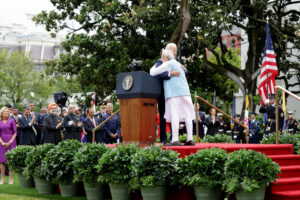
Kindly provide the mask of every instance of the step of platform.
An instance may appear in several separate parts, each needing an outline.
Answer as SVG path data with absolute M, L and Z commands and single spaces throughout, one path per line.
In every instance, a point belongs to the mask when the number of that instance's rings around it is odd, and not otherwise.
M 290 165 L 288 166 L 281 166 L 281 172 L 283 173 L 278 174 L 280 178 L 291 178 L 300 177 L 300 165 Z
M 300 155 L 297 155 L 291 154 L 289 155 L 271 155 L 267 157 L 269 157 L 275 162 L 279 164 L 280 166 L 295 165 L 300 165 Z
M 292 191 L 276 192 L 271 194 L 270 198 L 268 199 L 273 200 L 300 200 L 300 190 L 292 190 Z
M 252 149 L 252 150 L 260 152 L 268 156 L 279 155 L 289 155 L 293 154 L 293 145 L 291 144 L 277 144 L 279 145 L 273 144 L 244 144 L 224 143 L 198 143 L 194 145 L 196 146 L 165 146 L 161 147 L 165 150 L 166 149 L 170 149 L 178 152 L 179 153 L 181 158 L 182 158 L 187 155 L 193 154 L 202 149 L 215 147 L 216 148 L 221 148 L 225 150 L 229 153 L 242 149 Z
M 297 177 L 293 178 L 281 178 L 277 179 L 277 183 L 273 182 L 271 183 L 270 187 L 270 191 L 271 193 L 278 192 L 294 190 L 296 190 L 300 189 L 300 177 Z

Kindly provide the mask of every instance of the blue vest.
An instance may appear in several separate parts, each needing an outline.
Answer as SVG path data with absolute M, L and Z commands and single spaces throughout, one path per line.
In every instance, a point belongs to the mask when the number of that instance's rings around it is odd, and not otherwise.
M 168 80 L 164 80 L 164 91 L 165 99 L 167 99 L 171 97 L 184 96 L 190 96 L 190 92 L 187 80 L 184 72 L 180 66 L 180 63 L 175 60 L 176 59 L 171 59 L 171 60 L 167 62 L 169 67 L 170 67 L 170 71 L 174 70 L 175 69 L 180 72 L 181 75 L 179 77 L 173 76 Z

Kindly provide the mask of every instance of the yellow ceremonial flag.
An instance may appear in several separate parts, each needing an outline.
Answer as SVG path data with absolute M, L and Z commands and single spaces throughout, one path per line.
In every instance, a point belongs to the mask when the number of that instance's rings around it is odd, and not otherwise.
M 285 114 L 286 112 L 286 104 L 285 93 L 286 92 L 282 91 L 282 109 Z
M 249 99 L 247 94 L 245 100 L 246 106 L 244 120 L 244 125 L 248 127 L 249 117 Z
M 246 103 L 246 110 L 249 110 L 249 99 L 247 94 L 246 96 L 246 101 L 245 99 Z

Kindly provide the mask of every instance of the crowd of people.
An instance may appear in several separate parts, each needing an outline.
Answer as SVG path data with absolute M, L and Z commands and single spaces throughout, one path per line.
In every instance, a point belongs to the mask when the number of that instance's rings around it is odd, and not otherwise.
M 20 113 L 18 108 L 15 108 L 8 104 L 0 110 L 0 152 L 1 174 L 0 184 L 3 184 L 5 180 L 5 174 L 6 168 L 5 164 L 7 160 L 5 156 L 6 152 L 13 149 L 18 145 L 35 145 L 47 143 L 57 144 L 63 140 L 74 139 L 83 142 L 88 142 L 92 143 L 92 131 L 112 114 L 113 110 L 113 104 L 101 105 L 98 113 L 94 113 L 94 108 L 87 108 L 83 113 L 80 108 L 76 108 L 70 104 L 66 110 L 62 110 L 62 112 L 58 114 L 58 107 L 56 103 L 52 103 L 41 109 L 39 113 L 35 113 L 35 104 L 31 101 Z M 118 114 L 114 116 L 95 132 L 95 142 L 108 144 L 113 143 L 117 143 L 121 141 L 121 128 L 120 115 Z M 9 184 L 13 184 L 12 172 L 10 172 Z
M 207 135 L 213 136 L 216 134 L 226 134 L 231 135 L 232 139 L 237 143 L 246 143 L 246 129 L 240 124 L 244 125 L 244 119 L 242 119 L 240 114 L 235 114 L 235 120 L 240 123 L 235 122 L 231 123 L 224 120 L 222 113 L 217 113 L 216 109 L 211 108 L 206 116 L 206 112 L 201 112 L 199 104 L 197 103 L 197 119 L 198 120 L 193 120 L 193 135 L 196 135 L 196 121 L 198 122 L 198 127 L 199 137 L 203 138 Z M 258 144 L 261 138 L 266 136 L 276 131 L 276 121 L 275 96 L 271 94 L 266 104 L 260 107 L 259 112 L 262 114 L 266 114 L 266 118 L 264 124 L 256 118 L 258 113 L 253 112 L 250 114 L 250 118 L 248 121 L 248 142 L 254 144 Z M 298 121 L 294 117 L 294 112 L 289 110 L 285 119 L 284 113 L 281 107 L 279 105 L 278 120 L 278 124 L 279 132 L 283 133 L 296 134 L 298 130 Z M 180 121 L 179 130 L 179 134 L 184 134 L 187 132 L 185 123 Z M 170 129 L 170 123 L 166 123 L 166 132 L 172 132 L 172 129 Z M 160 135 L 160 131 L 158 131 L 158 135 Z M 159 112 L 157 115 L 159 119 Z
M 113 112 L 113 104 L 101 105 L 99 113 L 95 113 L 96 107 L 88 108 L 83 111 L 71 104 L 64 110 L 58 114 L 58 106 L 55 102 L 41 109 L 39 113 L 35 113 L 35 105 L 31 101 L 20 113 L 18 108 L 7 105 L 0 110 L 0 152 L 1 174 L 2 178 L 0 184 L 4 184 L 5 164 L 7 161 L 4 154 L 18 145 L 36 145 L 46 143 L 57 144 L 63 140 L 74 139 L 83 142 L 93 142 L 109 144 L 122 142 L 120 114 L 112 116 Z M 176 60 L 177 50 L 177 45 L 170 42 L 162 52 L 161 57 L 150 70 L 150 74 L 161 80 L 161 94 L 158 100 L 158 108 L 159 134 L 157 135 L 163 145 L 176 146 L 182 145 L 179 141 L 179 134 L 187 133 L 187 139 L 183 145 L 194 145 L 193 135 L 195 135 L 197 126 L 200 138 L 204 138 L 206 135 L 225 134 L 230 130 L 232 138 L 237 143 L 246 143 L 245 133 L 240 114 L 235 115 L 235 120 L 240 123 L 229 124 L 224 121 L 222 113 L 217 113 L 216 109 L 211 108 L 207 116 L 204 112 L 200 112 L 200 107 L 198 103 L 195 110 L 192 101 L 190 91 L 186 76 L 189 72 L 183 65 Z M 265 105 L 261 106 L 259 112 L 267 114 L 267 120 L 264 129 L 264 136 L 269 134 L 275 132 L 276 123 L 275 116 L 275 96 L 271 95 Z M 288 119 L 284 122 L 284 115 L 281 107 L 279 110 L 279 127 L 280 131 L 286 129 L 286 132 L 293 134 L 297 132 L 298 122 L 293 119 L 293 113 L 289 112 Z M 249 130 L 248 139 L 249 143 L 259 143 L 261 123 L 256 118 L 256 113 L 253 112 L 249 121 Z M 110 116 L 112 118 L 95 131 L 95 138 L 93 138 L 93 130 Z M 171 133 L 171 142 L 167 144 L 167 135 L 166 133 L 169 128 Z M 9 183 L 13 183 L 12 176 L 12 172 L 10 175 Z M 197 109 L 197 115 L 194 113 Z

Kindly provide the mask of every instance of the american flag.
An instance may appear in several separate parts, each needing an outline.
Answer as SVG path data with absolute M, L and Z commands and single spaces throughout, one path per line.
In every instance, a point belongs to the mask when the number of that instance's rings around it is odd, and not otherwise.
M 261 69 L 261 73 L 259 79 L 259 88 L 258 86 L 259 93 L 261 97 L 261 105 L 263 105 L 268 98 L 268 94 L 275 94 L 275 78 L 278 74 L 278 72 L 275 55 L 272 43 L 270 31 L 269 24 L 267 24 L 267 29 L 266 33 L 267 35 L 264 53 L 264 56 Z

